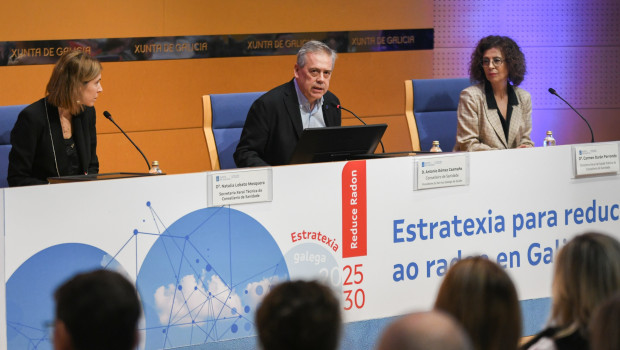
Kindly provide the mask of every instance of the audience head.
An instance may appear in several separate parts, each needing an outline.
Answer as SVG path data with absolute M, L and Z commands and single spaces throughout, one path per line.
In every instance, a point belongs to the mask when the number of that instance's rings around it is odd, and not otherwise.
M 595 350 L 616 350 L 620 349 L 620 332 L 617 331 L 620 329 L 620 294 L 617 294 L 601 304 L 595 311 L 590 322 L 589 329 L 590 349 Z
M 598 233 L 587 233 L 575 237 L 562 247 L 556 257 L 552 293 L 553 302 L 551 316 L 551 324 L 562 328 L 576 325 L 585 337 L 586 336 L 589 319 L 597 306 L 620 290 L 620 243 L 612 237 Z
M 448 271 L 442 283 L 436 300 L 435 307 L 452 315 L 461 323 L 471 339 L 474 349 L 479 350 L 504 349 L 516 349 L 521 335 L 521 316 L 519 303 L 516 290 L 509 276 L 500 266 L 483 257 L 474 257 L 461 260 L 454 264 Z
M 524 79 L 526 72 L 525 56 L 515 41 L 508 37 L 492 35 L 483 38 L 478 42 L 477 46 L 473 52 L 471 58 L 469 71 L 471 81 L 476 82 L 484 82 L 486 78 L 482 62 L 483 57 L 486 51 L 493 48 L 499 49 L 503 55 L 504 63 L 508 70 L 508 79 L 514 86 L 518 86 Z
M 110 270 L 97 270 L 90 272 L 78 274 L 60 286 L 55 292 L 56 309 L 54 335 L 54 349 L 59 350 L 131 350 L 137 345 L 138 335 L 137 325 L 141 312 L 140 302 L 136 290 L 131 282 L 118 273 Z
M 385 330 L 379 341 L 377 350 L 471 350 L 472 347 L 468 336 L 458 322 L 449 315 L 441 311 L 431 311 L 429 312 L 413 313 L 405 316 L 391 323 Z
M 259 339 L 263 350 L 337 350 L 341 326 L 340 305 L 331 289 L 315 281 L 286 281 L 274 287 L 263 300 L 256 314 L 256 322 Z
M 100 83 L 100 78 L 102 67 L 100 63 L 93 57 L 89 54 L 81 51 L 67 51 L 59 59 L 54 68 L 46 89 L 48 101 L 55 106 L 66 109 L 73 115 L 80 113 L 83 109 L 84 105 L 89 106 L 93 106 L 98 93 L 102 91 Z

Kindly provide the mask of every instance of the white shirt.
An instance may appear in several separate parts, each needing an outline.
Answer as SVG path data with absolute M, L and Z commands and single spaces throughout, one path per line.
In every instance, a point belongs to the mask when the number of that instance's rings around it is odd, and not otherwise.
M 555 344 L 555 342 L 550 338 L 544 337 L 540 339 L 535 343 L 526 350 L 557 350 Z

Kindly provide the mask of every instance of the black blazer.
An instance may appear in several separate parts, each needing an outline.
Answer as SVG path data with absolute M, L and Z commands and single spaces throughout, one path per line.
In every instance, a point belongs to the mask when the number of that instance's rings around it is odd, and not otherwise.
M 47 177 L 71 175 L 57 107 L 49 103 L 44 98 L 25 108 L 19 115 L 15 125 L 11 132 L 11 141 L 12 147 L 9 155 L 8 182 L 10 187 L 40 184 L 48 184 Z M 94 107 L 85 107 L 84 111 L 72 118 L 73 136 L 81 168 L 84 174 L 96 174 L 100 170 L 96 151 L 97 142 L 96 131 L 96 116 Z M 51 135 L 48 125 L 48 115 L 51 129 Z M 44 106 L 47 105 L 47 114 Z
M 551 327 L 544 330 L 540 333 L 536 335 L 527 342 L 519 347 L 520 350 L 527 350 L 535 344 L 542 338 L 548 338 L 553 340 L 556 350 L 589 350 L 589 340 L 583 336 L 579 329 L 576 329 L 572 332 L 559 338 L 555 335 L 565 330 L 561 328 Z
M 296 145 L 303 130 L 298 98 L 293 80 L 290 81 L 267 92 L 254 102 L 250 109 L 242 131 L 239 143 L 234 154 L 234 159 L 237 167 L 272 166 L 288 164 Z M 329 91 L 324 95 L 323 110 L 323 115 L 326 126 L 341 126 L 341 111 L 334 106 L 339 105 L 339 99 Z

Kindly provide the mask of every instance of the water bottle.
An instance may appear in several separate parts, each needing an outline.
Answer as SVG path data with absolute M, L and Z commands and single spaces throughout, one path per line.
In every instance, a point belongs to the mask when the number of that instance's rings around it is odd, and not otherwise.
M 439 141 L 433 141 L 432 146 L 430 150 L 430 152 L 438 153 L 443 151 L 442 150 L 439 145 Z
M 159 162 L 156 160 L 155 159 L 152 163 L 151 170 L 150 168 L 149 173 L 154 174 L 162 174 L 162 171 L 159 166 Z
M 556 145 L 556 141 L 553 136 L 552 133 L 552 131 L 547 131 L 546 136 L 544 140 L 543 145 L 545 147 L 550 146 L 554 146 Z

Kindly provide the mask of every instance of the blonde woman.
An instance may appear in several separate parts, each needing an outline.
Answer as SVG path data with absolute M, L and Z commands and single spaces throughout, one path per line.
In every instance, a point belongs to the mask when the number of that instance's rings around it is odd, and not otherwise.
M 96 117 L 94 106 L 98 96 L 102 92 L 101 79 L 101 64 L 87 53 L 76 51 L 69 51 L 61 56 L 54 68 L 46 89 L 47 96 L 28 106 L 21 112 L 11 133 L 12 148 L 9 155 L 8 182 L 10 186 L 20 186 L 42 184 L 47 184 L 49 177 L 98 173 L 99 165 L 96 150 L 97 142 L 95 121 Z
M 537 350 L 552 349 L 562 350 L 569 349 L 588 349 L 588 328 L 591 317 L 597 306 L 620 290 L 620 243 L 612 237 L 598 233 L 587 233 L 575 237 L 562 248 L 556 258 L 552 294 L 553 300 L 549 327 L 523 346 L 523 349 Z
M 594 313 L 590 322 L 589 329 L 590 349 L 595 350 L 615 350 L 620 349 L 620 332 L 617 331 L 620 327 L 620 293 L 616 294 L 616 295 L 600 305 Z

